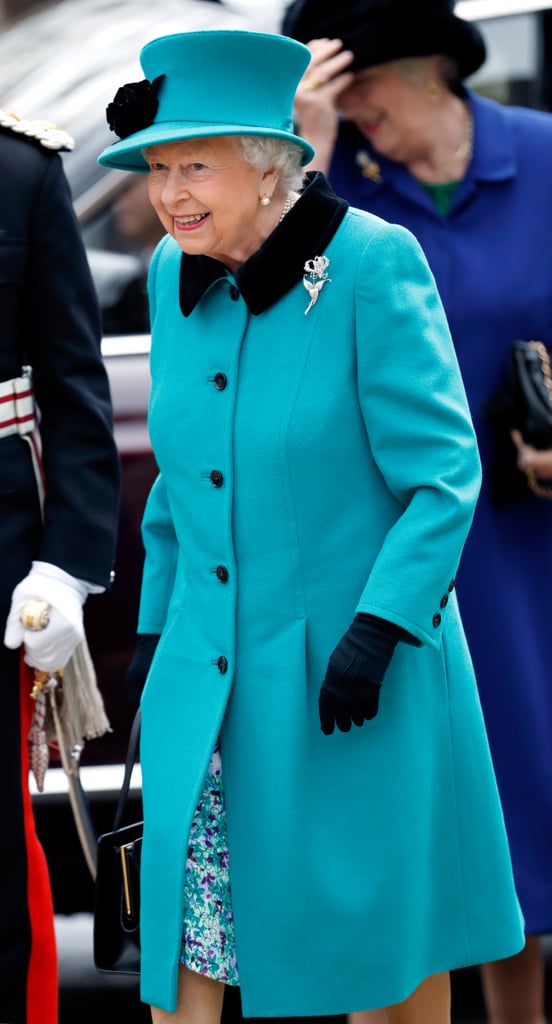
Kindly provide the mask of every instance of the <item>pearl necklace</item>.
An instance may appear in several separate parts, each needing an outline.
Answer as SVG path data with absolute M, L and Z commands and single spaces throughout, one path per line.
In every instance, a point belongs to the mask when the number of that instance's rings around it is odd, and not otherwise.
M 288 191 L 286 198 L 279 221 L 281 222 L 297 201 L 299 197 L 299 194 L 293 191 Z

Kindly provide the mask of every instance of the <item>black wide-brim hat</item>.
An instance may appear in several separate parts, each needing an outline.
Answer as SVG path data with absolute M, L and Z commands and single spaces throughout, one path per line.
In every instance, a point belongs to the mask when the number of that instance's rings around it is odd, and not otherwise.
M 350 49 L 356 57 L 348 70 L 357 70 L 405 58 L 443 54 L 455 60 L 460 79 L 468 77 L 482 65 L 486 56 L 485 42 L 476 25 L 455 16 L 453 0 L 295 0 L 286 10 L 282 26 L 282 33 L 305 43 L 317 38 L 342 39 L 345 49 Z

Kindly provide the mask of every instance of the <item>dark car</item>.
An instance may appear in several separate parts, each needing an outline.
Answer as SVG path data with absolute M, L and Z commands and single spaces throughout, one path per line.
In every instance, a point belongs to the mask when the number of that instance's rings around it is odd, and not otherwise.
M 115 432 L 122 466 L 122 496 L 114 582 L 109 593 L 89 598 L 85 607 L 85 622 L 88 641 L 112 731 L 101 738 L 86 742 L 80 758 L 80 775 L 94 832 L 98 835 L 111 829 L 116 801 L 121 784 L 128 737 L 132 720 L 126 697 L 124 678 L 134 647 L 143 555 L 140 526 L 145 499 L 156 474 L 156 468 L 148 437 L 146 419 L 149 385 L 149 335 L 104 339 L 104 355 L 111 385 L 115 414 Z M 56 912 L 64 914 L 92 910 L 94 895 L 93 883 L 81 848 L 68 797 L 68 784 L 63 770 L 53 757 L 46 776 L 43 794 L 38 794 L 31 776 L 37 830 L 44 846 L 50 870 Z M 134 775 L 130 812 L 137 820 L 140 816 L 140 766 Z

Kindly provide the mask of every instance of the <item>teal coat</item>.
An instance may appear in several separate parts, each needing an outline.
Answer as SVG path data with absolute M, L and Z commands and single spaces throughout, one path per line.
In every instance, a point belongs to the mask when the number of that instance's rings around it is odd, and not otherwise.
M 472 670 L 454 593 L 454 578 L 478 494 L 481 471 L 470 417 L 445 317 L 427 264 L 411 234 L 342 203 L 318 175 L 289 215 L 235 279 L 215 260 L 185 257 L 170 237 L 161 242 L 150 268 L 152 328 L 150 432 L 160 471 L 143 522 L 146 558 L 139 631 L 162 634 L 143 697 L 142 763 L 145 825 L 142 876 L 142 999 L 168 1011 L 174 1011 L 182 925 L 185 861 L 190 824 L 215 740 L 221 735 L 232 895 L 243 1011 L 246 1016 L 301 1016 L 360 1010 L 401 1001 L 430 973 L 515 954 L 524 942 L 500 808 Z M 316 703 L 329 655 L 358 610 L 396 622 L 421 642 L 420 647 L 399 643 L 383 684 L 379 716 L 359 729 L 323 736 Z M 308 315 L 302 264 L 323 252 L 329 259 L 328 280 Z

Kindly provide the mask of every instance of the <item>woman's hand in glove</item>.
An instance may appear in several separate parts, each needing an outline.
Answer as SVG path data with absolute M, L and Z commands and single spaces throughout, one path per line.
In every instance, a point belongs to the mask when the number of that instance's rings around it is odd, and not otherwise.
M 128 700 L 131 710 L 135 713 L 140 703 L 141 696 L 152 661 L 160 638 L 159 634 L 138 634 L 134 655 L 126 673 L 125 680 Z
M 365 721 L 373 718 L 378 714 L 381 684 L 398 639 L 410 637 L 401 627 L 371 615 L 358 613 L 330 657 L 326 673 L 319 696 L 319 712 L 322 731 L 326 735 L 332 734 L 335 726 L 342 732 L 350 731 L 352 723 L 361 727 Z
M 14 589 L 3 641 L 7 647 L 14 649 L 24 645 L 24 658 L 29 665 L 43 671 L 52 672 L 64 668 L 79 642 L 84 639 L 83 613 L 82 608 L 88 594 L 88 588 L 85 582 L 77 579 L 58 567 L 49 563 L 38 561 L 32 563 L 31 572 Z M 44 601 L 49 607 L 46 626 L 34 629 L 27 628 L 20 618 L 24 607 L 32 600 Z

